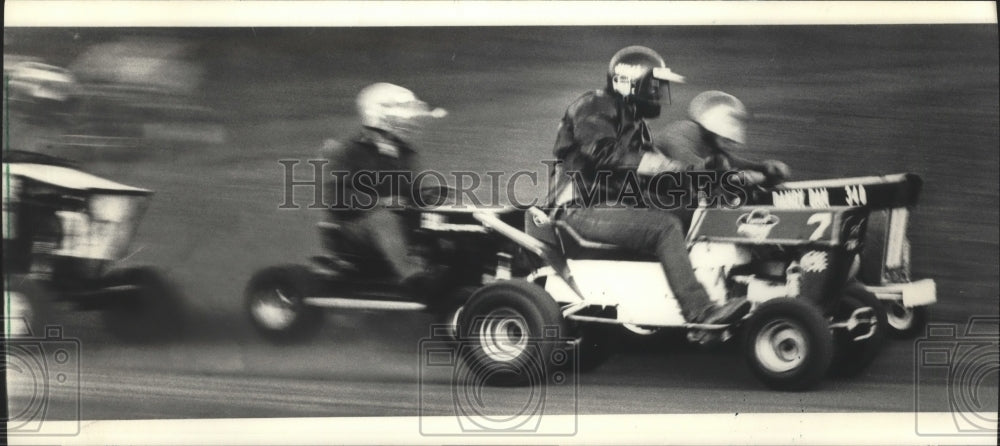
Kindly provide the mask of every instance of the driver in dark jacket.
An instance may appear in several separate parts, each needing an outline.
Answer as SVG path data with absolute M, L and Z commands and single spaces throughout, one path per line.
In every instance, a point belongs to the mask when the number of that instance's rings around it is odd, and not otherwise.
M 581 188 L 586 191 L 600 190 L 613 198 L 623 187 L 622 176 L 632 174 L 651 175 L 685 169 L 685 164 L 668 158 L 655 150 L 645 119 L 658 117 L 660 112 L 661 85 L 669 88 L 669 82 L 683 82 L 684 78 L 668 69 L 660 55 L 647 47 L 631 46 L 616 52 L 609 65 L 606 88 L 586 93 L 569 106 L 562 120 L 553 154 L 562 162 L 550 194 L 550 204 L 565 206 L 564 221 L 583 237 L 594 241 L 618 245 L 634 251 L 651 253 L 657 256 L 686 320 L 693 323 L 727 323 L 737 320 L 749 311 L 750 303 L 744 298 L 731 299 L 722 305 L 714 303 L 695 276 L 687 252 L 681 220 L 672 213 L 653 208 L 648 209 L 626 206 L 600 207 L 577 196 Z M 579 173 L 575 178 L 566 173 Z

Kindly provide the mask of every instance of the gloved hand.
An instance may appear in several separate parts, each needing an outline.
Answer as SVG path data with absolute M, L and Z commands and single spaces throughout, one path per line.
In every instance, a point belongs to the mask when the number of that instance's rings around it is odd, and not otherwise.
M 768 182 L 772 184 L 779 184 L 791 177 L 791 171 L 788 165 L 778 160 L 763 160 L 764 170 L 763 174 L 767 176 Z
M 719 155 L 712 155 L 706 162 L 704 167 L 707 170 L 718 172 L 723 172 L 732 170 L 732 164 L 727 156 Z
M 764 173 L 753 170 L 741 170 L 740 173 L 744 182 L 744 186 L 751 186 L 753 185 L 762 186 L 768 183 L 768 177 Z
M 669 158 L 658 152 L 648 152 L 644 153 L 636 170 L 636 172 L 642 175 L 654 175 L 665 172 L 679 172 L 684 170 L 688 167 L 681 162 Z

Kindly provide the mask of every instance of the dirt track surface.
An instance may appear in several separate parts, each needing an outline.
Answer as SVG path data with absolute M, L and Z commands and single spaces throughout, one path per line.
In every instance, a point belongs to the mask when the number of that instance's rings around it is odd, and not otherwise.
M 786 160 L 798 180 L 913 171 L 925 179 L 924 194 L 910 221 L 914 276 L 937 280 L 939 301 L 933 312 L 935 321 L 963 323 L 969 316 L 998 314 L 998 229 L 1000 161 L 1000 74 L 996 26 L 896 26 L 888 27 L 750 27 L 295 30 L 172 31 L 201 42 L 196 56 L 207 69 L 202 101 L 220 113 L 229 138 L 224 144 L 179 144 L 135 154 L 56 151 L 81 158 L 93 172 L 158 192 L 138 234 L 131 263 L 164 267 L 183 293 L 193 321 L 183 342 L 130 348 L 103 334 L 96 314 L 65 314 L 66 335 L 82 339 L 83 418 L 117 418 L 234 416 L 415 415 L 417 344 L 430 320 L 406 315 L 335 315 L 318 341 L 308 346 L 281 348 L 265 345 L 252 334 L 241 307 L 243 286 L 254 270 L 267 265 L 301 261 L 319 250 L 313 226 L 321 211 L 276 209 L 283 199 L 281 159 L 313 159 L 325 138 L 347 138 L 356 128 L 352 98 L 361 87 L 376 80 L 408 85 L 429 102 L 449 109 L 449 117 L 434 125 L 421 141 L 423 165 L 444 171 L 543 170 L 563 108 L 582 92 L 602 86 L 607 58 L 622 46 L 638 43 L 660 50 L 670 67 L 690 80 L 672 89 L 674 103 L 653 126 L 683 118 L 686 103 L 701 90 L 720 89 L 740 97 L 756 116 L 749 135 L 754 157 Z M 617 413 L 769 411 L 911 411 L 914 380 L 913 343 L 894 343 L 864 378 L 831 382 L 816 393 L 784 394 L 761 390 L 732 353 L 718 355 L 678 348 L 651 353 L 627 352 L 597 372 L 580 378 L 580 411 Z M 70 43 L 70 33 L 57 30 L 8 30 L 14 38 L 8 51 L 19 51 L 66 63 L 87 44 L 114 36 L 111 31 L 92 31 Z M 25 124 L 15 118 L 8 129 L 12 147 L 45 147 L 40 141 L 55 129 Z M 519 189 L 519 197 L 539 196 L 545 184 Z M 448 387 L 437 377 L 430 393 L 444 396 Z

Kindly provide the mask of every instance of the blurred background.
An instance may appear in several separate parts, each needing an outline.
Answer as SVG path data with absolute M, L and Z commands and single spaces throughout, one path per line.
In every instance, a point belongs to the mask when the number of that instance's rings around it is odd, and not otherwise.
M 429 103 L 449 109 L 449 116 L 432 125 L 418 143 L 424 166 L 441 171 L 534 170 L 544 179 L 542 160 L 550 158 L 557 125 L 567 105 L 586 90 L 603 87 L 608 58 L 623 45 L 642 44 L 661 52 L 670 68 L 688 77 L 688 84 L 672 86 L 672 103 L 653 124 L 654 128 L 684 117 L 688 101 L 702 90 L 719 89 L 741 98 L 755 116 L 749 135 L 750 157 L 782 159 L 792 167 L 796 180 L 912 172 L 926 180 L 923 195 L 910 220 L 914 277 L 937 280 L 939 302 L 932 310 L 932 320 L 963 322 L 968 316 L 998 314 L 998 229 L 1000 161 L 1000 68 L 996 25 L 905 25 L 897 26 L 530 27 L 424 28 L 4 28 L 5 147 L 45 152 L 77 160 L 95 174 L 157 191 L 128 261 L 162 266 L 179 286 L 193 313 L 195 340 L 255 342 L 242 309 L 242 289 L 253 271 L 266 265 L 302 261 L 320 249 L 313 224 L 323 216 L 318 210 L 281 210 L 284 174 L 278 159 L 314 159 L 325 138 L 348 139 L 358 128 L 353 99 L 362 86 L 382 80 L 408 86 Z M 407 339 L 403 345 L 370 348 L 409 350 L 427 326 L 412 322 L 413 315 L 363 315 L 354 319 L 331 316 L 337 342 Z M 198 371 L 251 367 L 248 354 L 229 351 L 224 356 L 188 359 Z M 70 314 L 66 323 L 80 332 L 90 332 L 87 314 Z M 123 364 L 136 364 L 152 356 L 135 351 L 112 356 Z M 533 187 L 522 180 L 519 197 L 541 196 L 544 181 Z M 278 358 L 259 359 L 259 367 L 278 368 Z M 395 365 L 407 370 L 410 358 Z M 298 202 L 308 205 L 308 192 Z

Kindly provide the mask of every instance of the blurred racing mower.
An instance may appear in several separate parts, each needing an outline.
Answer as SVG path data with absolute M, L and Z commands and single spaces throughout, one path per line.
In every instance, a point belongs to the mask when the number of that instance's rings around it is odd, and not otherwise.
M 509 277 L 510 252 L 514 250 L 514 245 L 485 227 L 473 217 L 474 209 L 439 204 L 449 200 L 454 191 L 446 187 L 430 187 L 420 191 L 425 203 L 434 203 L 434 206 L 412 206 L 395 210 L 402 215 L 408 229 L 410 249 L 433 267 L 447 272 L 449 287 L 438 296 L 419 298 L 397 283 L 386 260 L 364 240 L 354 240 L 343 233 L 337 224 L 324 221 L 317 225 L 328 255 L 313 256 L 309 265 L 293 264 L 266 267 L 255 273 L 246 286 L 245 305 L 252 324 L 263 337 L 277 344 L 304 341 L 314 337 L 322 326 L 325 311 L 411 311 L 428 312 L 453 323 L 458 309 L 475 289 L 491 278 L 498 261 L 506 264 L 506 272 L 500 272 L 501 277 Z M 501 212 L 498 217 L 512 224 L 518 224 L 522 218 L 519 213 Z
M 456 296 L 443 298 L 437 310 L 411 298 L 392 285 L 385 284 L 384 264 L 359 249 L 357 258 L 345 265 L 290 265 L 265 268 L 253 276 L 246 290 L 247 310 L 256 328 L 270 340 L 286 342 L 314 337 L 323 319 L 322 309 L 403 310 L 440 311 L 447 314 L 463 363 L 478 381 L 500 384 L 534 383 L 550 367 L 565 367 L 567 351 L 580 353 L 575 362 L 581 371 L 597 367 L 613 353 L 609 328 L 621 327 L 639 337 L 667 329 L 686 330 L 689 340 L 705 344 L 737 340 L 753 374 L 768 387 L 789 391 L 813 388 L 828 374 L 848 377 L 862 373 L 879 354 L 889 327 L 884 307 L 899 298 L 904 305 L 927 306 L 936 299 L 933 281 L 876 287 L 859 281 L 866 264 L 885 264 L 884 231 L 895 232 L 877 221 L 868 237 L 870 214 L 914 205 L 920 182 L 914 175 L 836 180 L 823 185 L 806 183 L 755 191 L 747 205 L 736 209 L 701 208 L 695 212 L 688 235 L 689 252 L 696 275 L 715 302 L 746 296 L 755 306 L 745 318 L 732 324 L 694 324 L 686 322 L 656 259 L 584 238 L 549 212 L 537 208 L 473 211 L 440 209 L 409 211 L 415 234 L 436 264 L 454 268 Z M 795 187 L 804 184 L 809 187 L 800 203 Z M 336 232 L 336 228 L 321 224 L 321 232 Z
M 691 341 L 710 344 L 739 338 L 743 354 L 753 374 L 768 387 L 784 390 L 804 390 L 816 386 L 826 375 L 855 376 L 864 371 L 877 356 L 890 327 L 884 307 L 922 308 L 936 300 L 933 280 L 909 283 L 908 271 L 893 284 L 870 285 L 857 279 L 869 279 L 871 271 L 890 271 L 899 266 L 905 227 L 879 219 L 886 213 L 895 218 L 916 202 L 920 182 L 914 174 L 805 183 L 793 183 L 774 189 L 755 189 L 747 205 L 737 209 L 703 208 L 696 210 L 688 234 L 689 253 L 696 276 L 717 303 L 745 295 L 754 305 L 748 316 L 733 324 L 694 324 L 686 322 L 656 259 L 586 239 L 550 213 L 534 208 L 527 209 L 523 230 L 501 220 L 495 212 L 474 214 L 485 226 L 516 243 L 533 267 L 517 280 L 491 282 L 476 291 L 459 312 L 458 330 L 468 368 L 496 382 L 527 383 L 558 361 L 549 332 L 554 331 L 578 344 L 580 371 L 595 367 L 610 356 L 608 327 L 622 327 L 637 335 L 650 335 L 662 329 L 684 329 Z
M 161 273 L 149 267 L 110 268 L 117 261 L 123 259 L 140 220 L 148 205 L 152 191 L 125 185 L 81 171 L 68 161 L 36 153 L 8 150 L 3 153 L 3 200 L 4 336 L 42 336 L 54 303 L 69 303 L 81 310 L 102 310 L 108 330 L 124 340 L 137 341 L 160 339 L 177 331 L 182 315 L 179 301 L 171 285 Z

